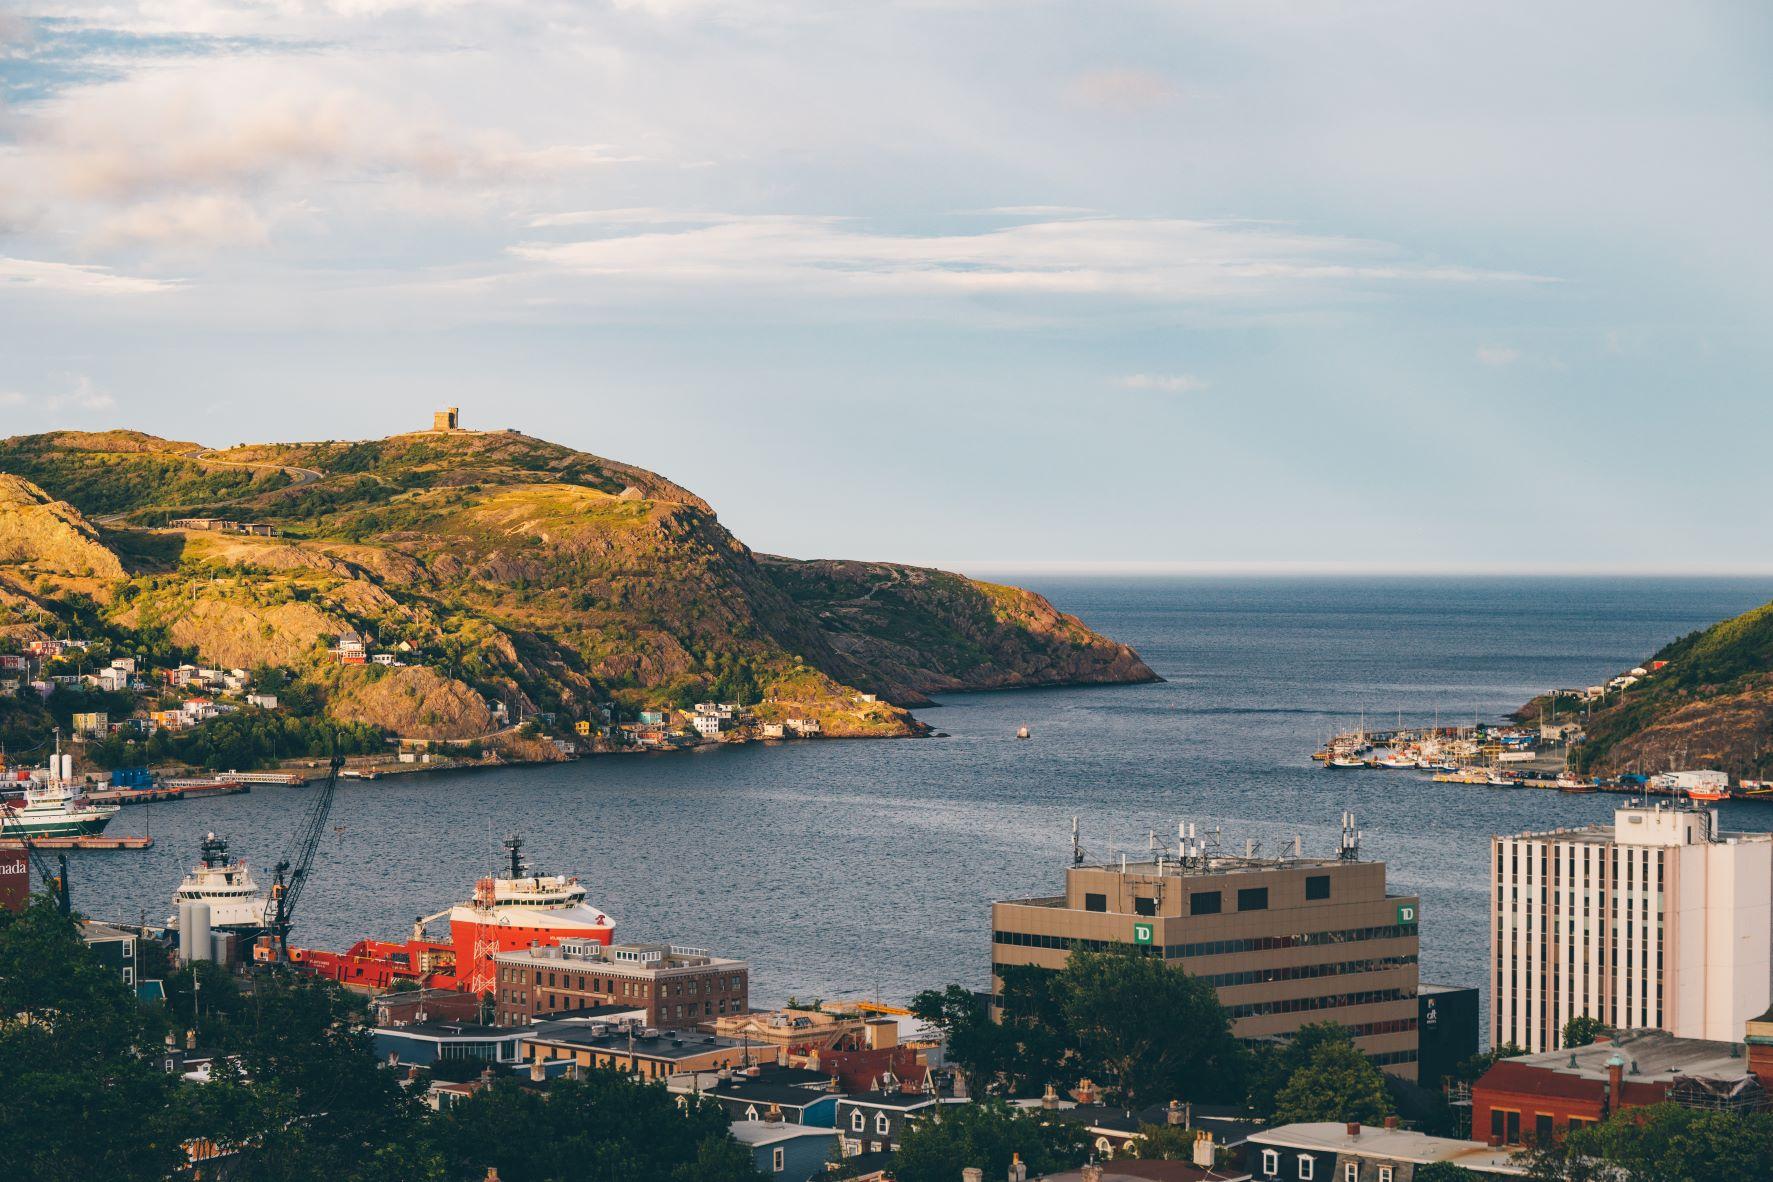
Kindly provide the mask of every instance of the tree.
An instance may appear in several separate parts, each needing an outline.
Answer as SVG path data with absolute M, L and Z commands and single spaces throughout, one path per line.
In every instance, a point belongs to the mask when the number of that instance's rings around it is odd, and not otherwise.
M 1348 1029 L 1333 1021 L 1302 1025 L 1291 1037 L 1280 1043 L 1266 1042 L 1257 1044 L 1250 1052 L 1246 1073 L 1248 1083 L 1245 1104 L 1255 1114 L 1268 1116 L 1276 1111 L 1278 1095 L 1295 1073 L 1307 1066 L 1315 1052 L 1322 1046 L 1336 1042 L 1352 1044 L 1353 1035 Z
M 1198 1131 L 1179 1126 L 1166 1124 L 1142 1126 L 1139 1132 L 1140 1136 L 1135 1144 L 1135 1156 L 1142 1160 L 1165 1160 L 1192 1161 Z
M 1082 1067 L 1101 1072 L 1125 1105 L 1171 1100 L 1215 1100 L 1242 1094 L 1243 1056 L 1231 1033 L 1230 1022 L 1211 985 L 1131 946 L 1119 945 L 1101 952 L 1073 950 L 1057 981 L 1056 993 Z
M 436 1123 L 434 1142 L 448 1178 L 480 1178 L 493 1166 L 503 1182 L 631 1182 L 640 1178 L 664 1182 L 759 1182 L 748 1153 L 729 1137 L 727 1114 L 717 1103 L 699 1099 L 684 1106 L 660 1084 L 637 1082 L 627 1074 L 599 1068 L 582 1079 L 558 1079 L 543 1097 L 507 1079 L 450 1108 Z
M 1449 1162 L 1431 1162 L 1416 1166 L 1412 1176 L 1412 1182 L 1484 1182 L 1483 1178 L 1475 1172 Z
M 892 1162 L 895 1182 L 954 1182 L 963 1167 L 980 1167 L 987 1178 L 1005 1178 L 1014 1154 L 1027 1164 L 1030 1175 L 1035 1177 L 1080 1165 L 1087 1155 L 1087 1133 L 1077 1126 L 1059 1122 L 1044 1124 L 1032 1114 L 1013 1109 L 1000 1100 L 985 1100 L 968 1105 L 938 1106 L 933 1117 L 913 1123 L 903 1135 Z
M 63 916 L 48 896 L 37 896 L 21 914 L 0 911 L 0 1080 L 4 1080 L 5 1101 L 0 1104 L 0 1177 L 52 1182 L 83 1182 L 163 1179 L 186 1162 L 179 1145 L 183 1126 L 172 1104 L 175 1081 L 151 1066 L 145 1054 L 157 1043 L 157 1029 L 119 974 L 103 966 L 86 947 L 74 918 Z
M 1531 1148 L 1527 1159 L 1531 1177 L 1546 1182 L 1713 1182 L 1724 1179 L 1762 1179 L 1773 1177 L 1773 1113 L 1737 1114 L 1701 1111 L 1666 1103 L 1650 1107 L 1617 1111 L 1604 1123 L 1573 1130 L 1555 1144 Z
M 1571 1018 L 1563 1027 L 1561 1041 L 1564 1048 L 1569 1049 L 1593 1044 L 1599 1035 L 1611 1033 L 1611 1028 L 1586 1013 Z
M 1377 1125 L 1391 1111 L 1382 1076 L 1377 1067 L 1349 1041 L 1328 1041 L 1313 1051 L 1305 1066 L 1294 1072 L 1277 1096 L 1274 1118 L 1279 1123 L 1360 1121 Z

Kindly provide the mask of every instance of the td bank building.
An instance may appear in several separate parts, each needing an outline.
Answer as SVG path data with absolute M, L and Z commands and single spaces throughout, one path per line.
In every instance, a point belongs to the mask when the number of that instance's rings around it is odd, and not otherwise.
M 1158 849 L 1141 860 L 1091 864 L 1075 849 L 1061 896 L 995 902 L 992 909 L 994 990 L 1001 991 L 1000 965 L 1029 965 L 1059 970 L 1073 948 L 1099 950 L 1124 943 L 1211 983 L 1232 1021 L 1235 1036 L 1248 1039 L 1286 1037 L 1306 1024 L 1333 1021 L 1352 1031 L 1358 1048 L 1385 1071 L 1408 1080 L 1418 1079 L 1418 897 L 1388 894 L 1384 863 L 1361 860 L 1352 817 L 1345 816 L 1341 850 L 1331 857 L 1228 855 L 1184 831 L 1174 852 Z

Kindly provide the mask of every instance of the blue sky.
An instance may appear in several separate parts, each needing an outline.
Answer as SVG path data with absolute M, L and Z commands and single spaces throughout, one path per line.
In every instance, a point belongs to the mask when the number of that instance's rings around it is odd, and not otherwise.
M 1772 18 L 1761 5 L 1165 2 L 561 0 L 105 0 L 26 3 L 0 21 L 0 434 L 122 425 L 207 443 L 383 435 L 427 423 L 432 407 L 459 403 L 469 426 L 508 426 L 657 469 L 704 494 L 746 542 L 779 553 L 939 562 L 968 569 L 1628 570 L 1667 573 L 1773 569 L 1765 487 L 1773 275 Z

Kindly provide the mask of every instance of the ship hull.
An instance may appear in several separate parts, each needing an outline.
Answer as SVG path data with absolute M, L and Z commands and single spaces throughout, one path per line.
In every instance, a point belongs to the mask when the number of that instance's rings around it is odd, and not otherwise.
M 22 837 L 32 838 L 97 835 L 108 825 L 114 814 L 108 813 L 101 816 L 29 820 L 14 814 L 6 817 L 0 827 L 0 835 L 13 838 Z

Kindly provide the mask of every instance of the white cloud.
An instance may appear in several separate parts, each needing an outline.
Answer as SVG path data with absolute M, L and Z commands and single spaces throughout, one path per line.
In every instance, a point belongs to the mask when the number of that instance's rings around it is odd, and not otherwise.
M 115 400 L 109 393 L 99 388 L 88 375 L 72 372 L 59 372 L 49 375 L 54 388 L 34 394 L 15 390 L 0 391 L 0 405 L 32 408 L 46 415 L 52 415 L 70 412 L 94 412 L 114 409 Z
M 1256 223 L 1111 218 L 1034 222 L 973 234 L 895 234 L 876 231 L 845 218 L 785 216 L 728 216 L 716 221 L 566 242 L 527 241 L 511 249 L 521 259 L 576 275 L 614 281 L 770 286 L 822 293 L 975 294 L 1116 297 L 1163 302 L 1217 299 L 1317 301 L 1341 289 L 1388 283 L 1527 283 L 1543 281 L 1538 276 L 1415 262 L 1385 243 L 1312 234 Z
M 1522 359 L 1521 350 L 1511 346 L 1500 344 L 1486 344 L 1478 347 L 1475 352 L 1476 360 L 1483 365 L 1500 368 L 1510 366 Z
M 208 194 L 189 197 L 174 197 L 132 205 L 104 219 L 93 232 L 92 243 L 99 248 L 130 245 L 185 247 L 234 246 L 263 246 L 269 239 L 269 227 L 264 217 L 248 202 L 228 195 Z
M 100 266 L 0 257 L 0 294 L 16 288 L 100 295 L 152 294 L 171 290 L 178 286 L 176 282 L 119 274 Z
M 1072 102 L 1082 106 L 1120 113 L 1136 113 L 1162 106 L 1173 100 L 1178 92 L 1169 80 L 1151 71 L 1134 68 L 1115 68 L 1086 72 L 1072 79 L 1066 86 L 1066 97 Z
M 1158 374 L 1136 373 L 1119 378 L 1117 383 L 1125 389 L 1156 391 L 1171 393 L 1195 393 L 1205 391 L 1211 385 L 1206 380 L 1190 374 Z

